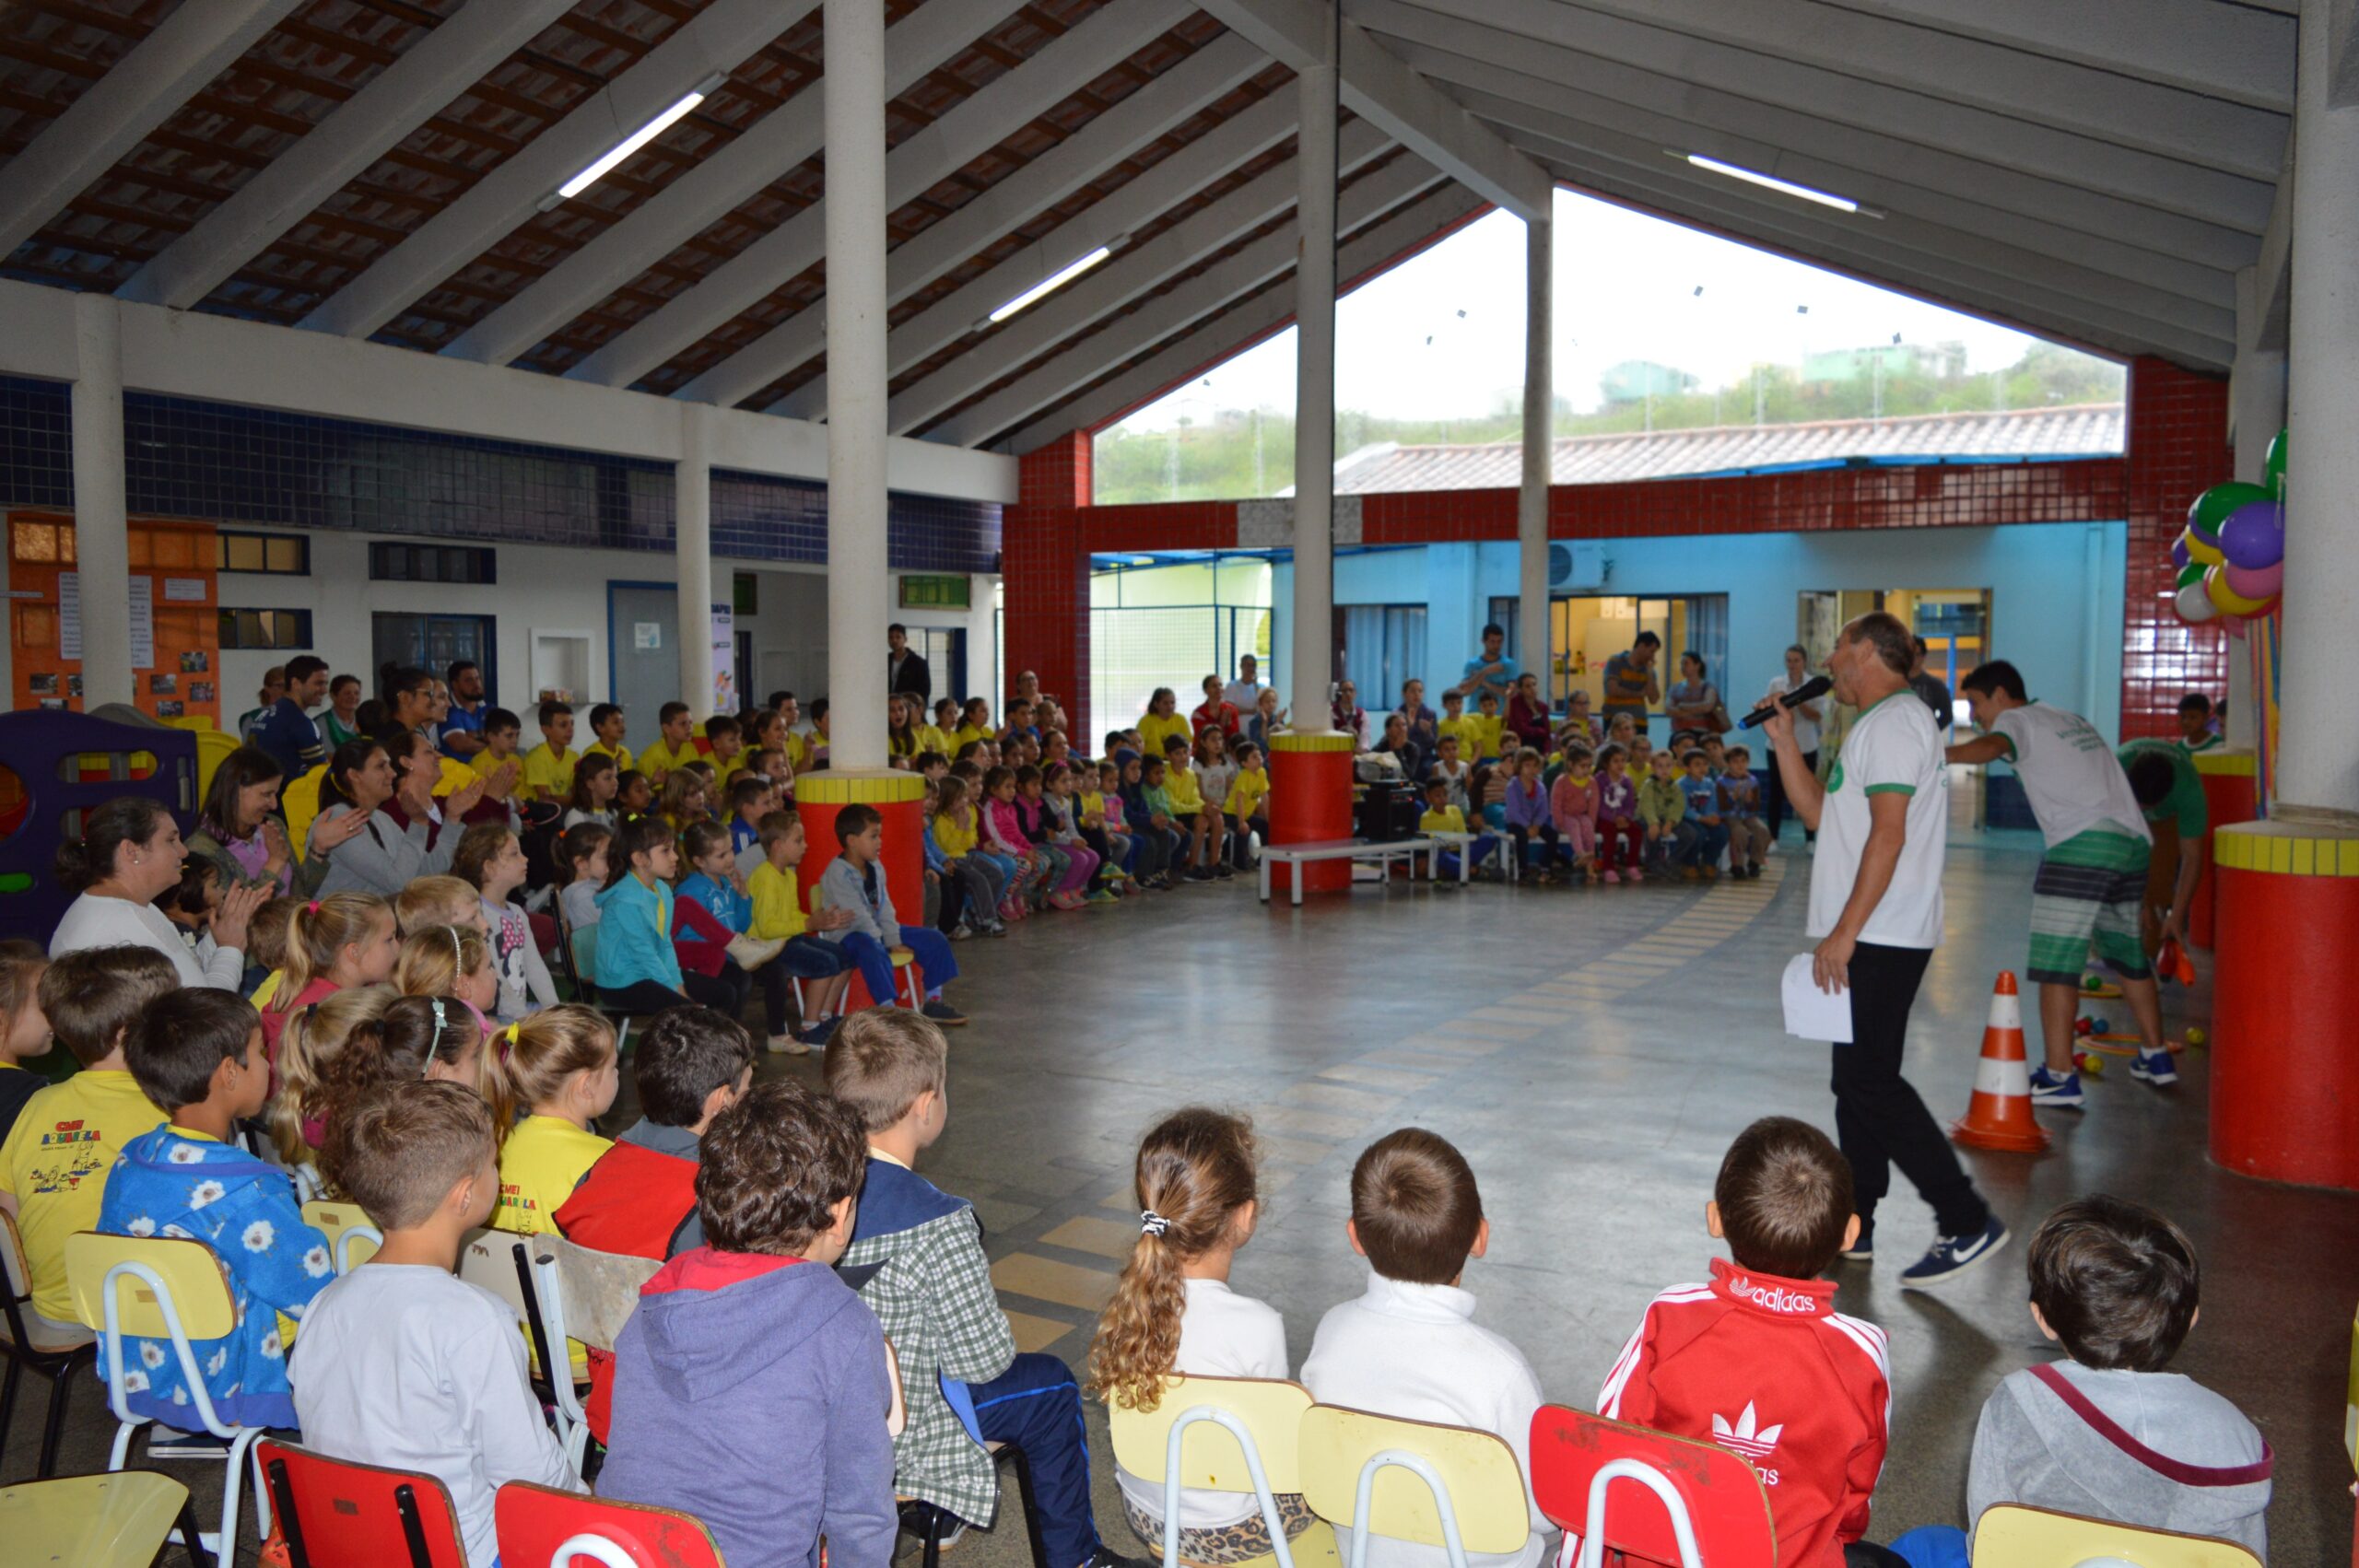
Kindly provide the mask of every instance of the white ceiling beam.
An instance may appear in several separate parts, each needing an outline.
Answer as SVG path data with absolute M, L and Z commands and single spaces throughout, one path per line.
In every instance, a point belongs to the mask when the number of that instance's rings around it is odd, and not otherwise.
M 2333 109 L 2347 108 L 2359 101 L 2359 0 L 2330 0 L 2330 57 L 2331 65 L 2329 81 L 2328 106 Z
M 2209 289 L 2251 260 L 2253 236 L 1916 143 L 1833 123 L 1813 115 L 1431 11 L 1406 0 L 1360 0 L 1356 13 L 1403 60 L 1465 102 L 1462 88 L 1662 139 L 1664 148 L 1701 152 L 1788 179 L 1929 216 L 1949 213 L 1964 226 L 2004 228 L 2034 249 L 2050 250 L 2029 236 L 2054 237 L 2055 254 L 2100 265 L 2094 252 L 2120 258 L 2126 275 L 2168 287 L 2182 280 Z
M 2283 113 L 2292 113 L 2295 25 L 2292 18 L 2216 0 L 2141 0 L 2132 6 L 2110 0 L 1829 0 L 1837 6 Z
M 1250 43 L 1230 32 L 1206 45 L 1026 166 L 896 249 L 887 262 L 887 298 L 895 305 L 1110 170 L 1270 64 Z M 1167 189 L 1197 189 L 1171 163 L 1204 146 L 1241 146 L 1262 127 L 1251 147 L 1233 158 L 1238 164 L 1293 132 L 1293 115 L 1273 95 L 1209 130 L 1163 161 L 1150 180 L 1137 180 L 991 271 L 990 279 L 1008 269 L 1031 269 L 1050 253 L 1062 258 L 965 315 L 934 347 L 962 337 L 986 312 L 1126 230 L 1106 228 L 1082 244 L 1068 235 L 1135 185 Z M 678 394 L 725 405 L 741 403 L 826 349 L 826 299 L 817 299 L 689 382 Z M 800 420 L 818 420 L 828 409 L 828 379 L 823 371 L 769 409 Z M 912 327 L 975 287 L 971 283 L 898 326 L 885 342 L 888 373 L 932 353 L 908 354 Z
M 806 6 L 781 6 L 780 0 L 719 0 L 688 19 L 642 59 L 509 157 L 297 323 L 301 327 L 345 336 L 369 336 L 533 216 L 542 200 L 712 76 L 727 74 L 765 46 L 802 15 Z
M 417 429 L 666 462 L 679 461 L 682 423 L 678 403 L 645 393 L 572 383 L 534 372 L 452 360 L 403 348 L 211 314 L 120 302 L 123 385 L 134 391 Z M 76 377 L 71 293 L 43 286 L 0 279 L 0 372 L 64 380 Z M 802 479 L 825 479 L 827 471 L 826 427 L 748 412 L 721 411 L 708 416 L 717 468 Z M 888 442 L 888 483 L 895 491 L 1012 504 L 1018 496 L 1014 461 L 919 441 Z
M 1417 0 L 1421 8 L 1463 22 L 1507 30 L 1682 81 L 1800 111 L 1839 125 L 1942 150 L 2039 179 L 2077 186 L 2203 222 L 2258 235 L 2267 220 L 2271 182 L 2191 166 L 2156 153 L 2053 129 L 1875 80 L 1791 61 L 1555 0 Z
M 571 0 L 473 0 L 405 51 L 402 55 L 125 281 L 117 293 L 125 300 L 189 310 L 415 130 L 570 8 Z
M 1892 210 L 1880 217 L 1838 215 L 1787 196 L 1766 195 L 1766 211 L 1795 211 L 1828 224 L 1862 252 L 1916 259 L 1941 265 L 1954 259 L 1990 277 L 2006 279 L 2031 295 L 2080 302 L 2094 312 L 2110 312 L 2126 324 L 2133 320 L 2212 337 L 2232 337 L 2234 322 L 2233 279 L 2217 299 L 2205 300 L 2125 281 L 2085 265 L 2035 254 L 1978 230 L 1956 228 Z M 1519 130 L 1560 157 L 1568 157 L 1583 168 L 1619 167 L 1649 187 L 1693 188 L 1708 196 L 1721 190 L 1753 194 L 1753 189 L 1663 156 L 1654 140 L 1521 108 L 1519 117 L 1531 123 Z
M 140 41 L 0 170 L 0 256 L 8 256 L 291 11 L 298 0 L 217 0 L 210 6 L 182 6 Z
M 1483 126 L 1389 53 L 1347 18 L 1342 23 L 1339 64 L 1343 103 L 1423 158 L 1522 218 L 1546 218 L 1554 197 L 1544 171 Z M 1199 0 L 1202 8 L 1297 72 L 1328 58 L 1332 19 L 1329 0 Z
M 1292 209 L 1298 195 L 1297 161 L 1291 157 L 1154 237 L 1132 246 L 978 340 L 975 346 L 891 397 L 886 424 L 895 434 L 912 431 L 968 399 L 998 379 L 1055 349 L 1110 314 L 1180 277 L 1199 262 Z M 1368 121 L 1355 121 L 1342 130 L 1338 142 L 1339 174 L 1346 175 L 1389 151 L 1394 145 Z M 1166 206 L 1188 193 L 1174 187 L 1164 188 Z
M 2291 251 L 2294 240 L 2294 160 L 2299 150 L 2289 141 L 2287 163 L 2278 183 L 2275 201 L 2259 246 L 2254 270 L 2252 318 L 2256 323 L 2250 345 L 2265 353 L 2286 353 L 2290 337 Z
M 619 222 L 605 229 L 442 348 L 444 355 L 501 365 L 514 359 L 643 273 L 685 242 L 822 150 L 822 83 L 814 83 L 748 128 L 740 137 L 672 180 Z M 1016 11 L 1022 0 L 932 0 L 886 32 L 886 92 L 895 98 Z
M 1637 164 L 1574 146 L 1552 147 L 1543 138 L 1526 136 L 1526 149 L 1550 159 L 1567 184 L 1674 219 L 1698 225 L 1868 282 L 2016 328 L 2124 357 L 2155 352 L 2201 369 L 2224 369 L 2233 358 L 2233 312 L 2224 333 L 2161 322 L 2133 310 L 2107 308 L 2026 283 L 2023 273 L 1993 269 L 1987 249 L 1968 260 L 1925 233 L 1875 234 L 1895 220 L 1861 222 L 1736 184 L 1707 177 L 1685 178 L 1669 158 Z
M 886 163 L 886 211 L 897 210 L 1185 19 L 1191 9 L 1188 0 L 1112 0 L 1015 68 L 1003 75 L 890 151 Z M 792 216 L 568 370 L 569 378 L 627 387 L 719 329 L 825 258 L 825 198 Z
M 1123 415 L 1166 390 L 1292 322 L 1295 294 L 1290 287 L 1272 287 L 1190 331 L 1146 359 L 1045 411 L 997 446 L 1021 454 L 1071 430 L 1095 428 Z M 1338 277 L 1357 280 L 1490 205 L 1461 185 L 1446 184 L 1338 246 Z
M 1097 378 L 1109 362 L 1118 362 L 1191 322 L 1210 316 L 1293 270 L 1300 255 L 1298 227 L 1291 217 L 1282 226 L 1211 264 L 1193 268 L 1132 314 L 1027 370 L 1015 380 L 933 425 L 928 436 L 968 447 L 1037 415 Z M 1448 181 L 1448 176 L 1408 153 L 1344 189 L 1337 201 L 1338 233 L 1363 228 Z
M 2222 309 L 2233 305 L 2233 270 L 2212 267 L 2038 217 L 2002 211 L 1954 194 L 1883 177 L 1880 161 L 1829 162 L 1791 153 L 1791 136 L 1768 142 L 1706 128 L 1615 102 L 1587 90 L 1544 59 L 1532 62 L 1543 76 L 1531 76 L 1403 42 L 1402 56 L 1435 79 L 1453 84 L 1470 111 L 1506 130 L 1531 129 L 1587 146 L 1594 135 L 1661 156 L 1671 149 L 1702 154 L 1853 199 L 1878 211 L 1922 220 L 1970 234 L 2001 238 L 2020 250 L 2091 276 L 2121 279 L 2121 287 L 2153 289 Z M 2234 234 L 2238 252 L 2250 254 L 2250 238 Z
M 1720 0 L 1579 0 L 1572 8 L 1606 14 L 1971 106 L 2005 117 L 2163 155 L 2179 161 L 2258 180 L 2272 178 L 2281 158 L 2288 116 L 2101 71 L 1813 0 L 1749 0 L 1738 6 Z

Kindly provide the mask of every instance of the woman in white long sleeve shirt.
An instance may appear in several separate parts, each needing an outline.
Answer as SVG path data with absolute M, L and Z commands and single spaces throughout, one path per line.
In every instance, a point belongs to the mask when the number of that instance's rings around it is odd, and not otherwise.
M 354 890 L 393 899 L 416 878 L 447 872 L 458 842 L 458 832 L 447 824 L 439 842 L 428 848 L 438 810 L 431 791 L 438 774 L 429 755 L 398 772 L 385 747 L 373 740 L 360 740 L 339 746 L 321 784 L 322 811 L 312 825 L 308 853 L 327 858 L 328 869 L 319 886 L 320 896 Z M 453 792 L 444 804 L 453 821 L 479 799 L 483 789 L 478 782 Z M 366 826 L 339 842 L 345 819 L 357 814 L 366 819 Z M 388 802 L 399 803 L 406 819 L 406 825 L 382 809 Z
M 213 949 L 200 958 L 152 900 L 178 883 L 186 853 L 177 824 L 162 803 L 144 797 L 122 797 L 100 806 L 86 818 L 83 839 L 60 846 L 56 868 L 61 885 L 79 893 L 51 937 L 51 956 L 103 947 L 127 945 L 151 948 L 170 958 L 183 986 L 238 990 L 242 978 L 248 923 L 269 890 L 262 887 L 236 888 L 227 893 L 212 924 Z

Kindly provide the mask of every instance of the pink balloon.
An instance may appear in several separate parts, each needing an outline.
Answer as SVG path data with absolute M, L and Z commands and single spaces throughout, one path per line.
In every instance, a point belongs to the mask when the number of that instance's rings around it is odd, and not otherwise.
M 2223 568 L 2224 578 L 2231 591 L 2242 599 L 2265 601 L 2274 599 L 2282 591 L 2283 563 L 2280 560 L 2263 568 L 2245 568 L 2228 562 Z

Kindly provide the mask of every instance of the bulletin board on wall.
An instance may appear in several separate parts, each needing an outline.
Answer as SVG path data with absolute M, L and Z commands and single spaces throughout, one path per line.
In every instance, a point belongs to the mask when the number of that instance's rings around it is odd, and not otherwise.
M 132 520 L 128 526 L 135 703 L 141 711 L 166 722 L 194 728 L 220 728 L 219 637 L 217 588 L 217 531 L 211 523 Z M 73 520 L 69 514 L 16 509 L 6 514 L 9 588 L 7 633 L 13 649 L 13 707 L 84 710 L 80 651 L 79 585 Z

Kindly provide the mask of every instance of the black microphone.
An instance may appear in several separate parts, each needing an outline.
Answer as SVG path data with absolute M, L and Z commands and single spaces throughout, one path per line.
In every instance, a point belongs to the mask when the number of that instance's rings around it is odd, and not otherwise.
M 1832 689 L 1832 682 L 1828 677 L 1822 675 L 1813 677 L 1796 689 L 1758 707 L 1742 720 L 1738 728 L 1751 730 L 1764 723 L 1779 708 L 1790 708 L 1823 696 Z

